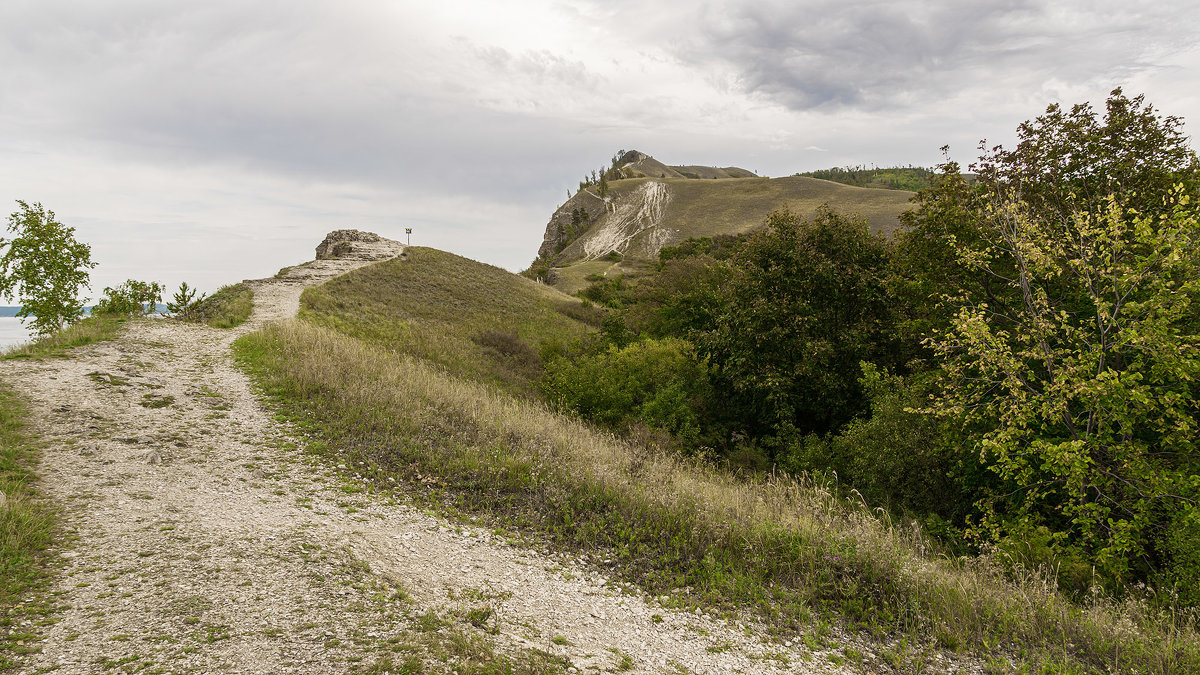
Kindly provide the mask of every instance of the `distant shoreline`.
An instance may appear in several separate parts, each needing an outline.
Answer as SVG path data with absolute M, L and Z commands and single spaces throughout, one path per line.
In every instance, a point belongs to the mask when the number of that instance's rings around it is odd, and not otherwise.
M 0 317 L 15 317 L 22 308 L 19 306 L 0 306 Z M 166 304 L 159 303 L 157 307 L 157 311 L 162 312 L 166 312 Z M 84 306 L 83 311 L 84 315 L 90 315 L 91 310 L 91 306 Z

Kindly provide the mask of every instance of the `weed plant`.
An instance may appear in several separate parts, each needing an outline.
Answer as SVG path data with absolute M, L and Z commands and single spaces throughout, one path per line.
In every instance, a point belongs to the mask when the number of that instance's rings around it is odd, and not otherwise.
M 950 559 L 937 554 L 918 528 L 894 522 L 842 494 L 833 483 L 776 476 L 742 479 L 708 465 L 598 431 L 538 403 L 462 377 L 436 364 L 399 352 L 377 336 L 374 344 L 297 320 L 269 327 L 234 343 L 239 358 L 286 415 L 303 425 L 337 462 L 354 464 L 383 484 L 397 478 L 429 485 L 429 497 L 455 509 L 488 516 L 507 526 L 540 532 L 552 544 L 613 559 L 613 573 L 670 602 L 739 611 L 749 608 L 780 630 L 797 631 L 831 618 L 879 634 L 901 635 L 909 646 L 903 658 L 920 660 L 928 649 L 963 650 L 1016 663 L 1024 672 L 1093 672 L 1200 673 L 1200 645 L 1191 616 L 1159 609 L 1163 605 L 1133 598 L 1119 603 L 1100 598 L 1081 606 L 1059 595 L 1052 580 L 1032 573 L 1014 582 L 988 558 Z

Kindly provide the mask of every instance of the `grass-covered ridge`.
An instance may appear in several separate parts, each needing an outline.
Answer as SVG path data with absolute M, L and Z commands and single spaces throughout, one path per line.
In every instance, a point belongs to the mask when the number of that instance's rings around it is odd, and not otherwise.
M 893 167 L 885 168 L 858 166 L 847 166 L 799 173 L 795 175 L 842 183 L 854 186 L 908 191 L 915 192 L 930 187 L 936 174 L 934 170 L 921 167 Z
M 540 376 L 540 352 L 585 334 L 599 318 L 598 311 L 582 306 L 579 300 L 501 269 L 434 249 L 410 246 L 404 259 L 394 259 L 361 268 L 303 292 L 300 316 L 349 335 L 438 364 L 456 373 L 523 391 Z
M 770 213 L 784 207 L 803 217 L 813 216 L 825 207 L 844 214 L 856 214 L 865 219 L 873 231 L 891 232 L 899 227 L 899 215 L 908 209 L 912 193 L 900 190 L 859 187 L 803 176 L 776 178 L 748 178 L 708 180 L 641 178 L 615 180 L 610 183 L 609 198 L 615 206 L 614 213 L 601 212 L 551 259 L 553 285 L 571 294 L 586 286 L 585 277 L 596 272 L 601 261 L 588 259 L 586 252 L 593 240 L 611 237 L 611 224 L 622 214 L 639 212 L 639 192 L 649 180 L 664 184 L 666 197 L 661 209 L 661 219 L 652 227 L 641 229 L 645 223 L 638 223 L 638 233 L 621 246 L 621 262 L 603 264 L 603 270 L 610 276 L 642 273 L 657 260 L 658 250 L 664 245 L 673 245 L 690 238 L 740 234 L 759 228 Z M 574 203 L 591 203 L 576 196 L 561 208 L 569 211 Z M 659 213 L 658 209 L 648 209 L 646 213 Z M 633 205 L 631 211 L 622 205 Z
M 221 287 L 212 295 L 205 298 L 198 303 L 189 316 L 190 321 L 199 322 L 218 328 L 233 328 L 248 320 L 253 310 L 253 291 L 244 282 Z

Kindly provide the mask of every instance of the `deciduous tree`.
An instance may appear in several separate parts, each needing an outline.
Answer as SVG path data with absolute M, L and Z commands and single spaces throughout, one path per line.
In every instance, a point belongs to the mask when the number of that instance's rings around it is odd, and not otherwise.
M 77 241 L 74 236 L 75 230 L 58 222 L 53 211 L 46 210 L 39 202 L 31 204 L 18 200 L 19 210 L 9 215 L 8 230 L 14 237 L 0 239 L 0 248 L 5 249 L 0 259 L 0 294 L 7 298 L 15 298 L 22 304 L 18 316 L 24 318 L 33 317 L 29 324 L 37 335 L 53 333 L 82 315 L 84 305 L 78 295 L 81 289 L 88 286 L 89 271 L 95 264 L 90 260 L 91 246 Z

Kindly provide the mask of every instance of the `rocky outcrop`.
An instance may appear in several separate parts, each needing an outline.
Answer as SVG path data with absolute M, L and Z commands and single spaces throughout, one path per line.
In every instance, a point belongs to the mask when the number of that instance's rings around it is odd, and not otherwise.
M 554 212 L 546 227 L 543 242 L 538 252 L 539 257 L 548 259 L 553 257 L 585 231 L 603 217 L 606 212 L 606 201 L 597 195 L 594 188 L 588 188 L 578 192 Z
M 552 260 L 586 233 L 621 210 L 623 203 L 632 198 L 634 209 L 641 209 L 642 193 L 633 194 L 628 190 L 615 189 L 606 199 L 601 199 L 594 185 L 580 190 L 554 212 L 547 224 L 538 255 L 543 260 Z M 669 166 L 640 151 L 630 150 L 622 153 L 617 159 L 617 165 L 623 178 L 609 178 L 610 189 L 623 184 L 625 179 L 661 180 L 756 178 L 754 173 L 737 167 Z M 660 233 L 650 239 L 645 247 L 647 252 L 654 255 L 668 237 L 666 233 Z M 625 236 L 621 247 L 613 249 L 623 253 L 632 236 Z M 625 231 L 630 223 L 623 223 L 617 230 Z M 647 228 L 638 227 L 638 233 Z M 587 256 L 593 256 L 590 248 Z M 580 217 L 586 213 L 586 220 Z
M 381 237 L 374 233 L 350 229 L 331 231 L 316 249 L 316 260 L 344 259 L 349 260 L 380 260 L 394 257 L 402 254 L 405 246 L 399 242 Z

